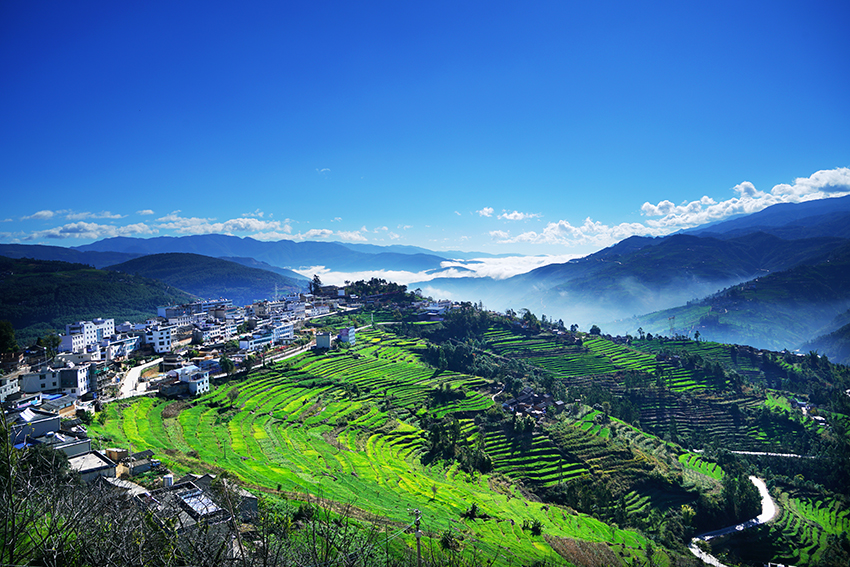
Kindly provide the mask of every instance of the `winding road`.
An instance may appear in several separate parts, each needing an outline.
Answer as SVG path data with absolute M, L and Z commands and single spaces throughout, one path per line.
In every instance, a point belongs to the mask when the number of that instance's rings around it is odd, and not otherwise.
M 765 482 L 761 479 L 751 475 L 749 479 L 757 488 L 761 497 L 762 505 L 762 512 L 757 517 L 740 524 L 701 534 L 692 539 L 689 549 L 694 555 L 706 563 L 718 567 L 728 567 L 713 556 L 703 551 L 696 545 L 698 541 L 707 541 L 715 537 L 739 531 L 766 523 L 775 517 L 777 510 L 777 506 L 769 494 Z

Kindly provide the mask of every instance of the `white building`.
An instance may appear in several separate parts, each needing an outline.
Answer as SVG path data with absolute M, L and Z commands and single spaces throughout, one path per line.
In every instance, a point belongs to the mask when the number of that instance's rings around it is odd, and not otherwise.
M 34 372 L 23 374 L 20 379 L 20 389 L 26 393 L 34 393 L 38 392 L 49 393 L 60 393 L 80 397 L 89 392 L 90 370 L 90 365 L 72 365 L 68 368 L 55 369 L 47 368 L 39 372 Z
M 321 332 L 316 334 L 316 347 L 322 349 L 320 348 L 331 349 L 331 333 Z
M 7 376 L 0 376 L 0 402 L 5 401 L 8 396 L 20 391 L 20 384 L 17 377 L 11 378 Z
M 62 338 L 59 349 L 64 352 L 79 352 L 84 348 L 90 345 L 96 345 L 101 342 L 104 338 L 109 337 L 115 334 L 115 328 L 114 319 L 104 319 L 98 318 L 91 321 L 81 321 L 66 325 L 65 334 Z
M 354 326 L 346 328 L 341 331 L 339 335 L 340 342 L 346 343 L 353 346 L 355 344 L 356 334 L 356 330 Z
M 189 391 L 193 396 L 203 394 L 209 392 L 210 388 L 209 376 L 209 372 L 201 369 L 195 365 L 190 365 L 169 372 L 167 376 L 174 377 L 179 377 L 180 382 L 188 383 Z
M 288 344 L 294 340 L 294 324 L 290 321 L 282 321 L 271 326 L 273 341 L 276 344 Z
M 168 325 L 152 325 L 147 328 L 145 332 L 145 344 L 151 345 L 156 353 L 161 354 L 171 352 L 172 346 L 172 331 L 175 327 Z

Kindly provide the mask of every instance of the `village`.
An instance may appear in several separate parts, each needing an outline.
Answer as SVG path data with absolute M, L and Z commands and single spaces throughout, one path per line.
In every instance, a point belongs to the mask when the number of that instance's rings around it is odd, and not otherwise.
M 123 448 L 93 448 L 85 424 L 108 402 L 140 396 L 155 395 L 170 399 L 189 398 L 209 393 L 212 382 L 253 366 L 296 355 L 310 349 L 331 349 L 336 344 L 355 345 L 356 327 L 345 327 L 335 332 L 321 330 L 319 322 L 325 316 L 358 311 L 365 305 L 385 304 L 392 294 L 359 296 L 345 293 L 344 287 L 322 286 L 313 293 L 299 293 L 238 307 L 225 298 L 159 307 L 155 316 L 141 323 L 117 323 L 112 319 L 99 318 L 67 324 L 64 333 L 52 336 L 52 342 L 14 353 L 4 353 L 0 378 L 0 398 L 11 443 L 17 450 L 45 445 L 66 455 L 73 470 L 87 483 L 100 477 L 133 493 L 145 492 L 125 479 L 161 466 L 150 451 L 135 453 Z M 457 306 L 448 301 L 422 301 L 412 305 L 424 319 L 438 320 L 445 311 Z M 164 487 L 185 485 L 189 479 L 175 480 L 164 474 Z

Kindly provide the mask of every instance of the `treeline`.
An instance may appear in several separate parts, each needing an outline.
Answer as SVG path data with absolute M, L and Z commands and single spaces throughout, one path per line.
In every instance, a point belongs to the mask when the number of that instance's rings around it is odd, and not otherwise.
M 407 292 L 407 286 L 379 278 L 374 277 L 369 280 L 361 280 L 345 285 L 347 293 L 360 296 L 383 295 L 383 294 L 404 296 Z

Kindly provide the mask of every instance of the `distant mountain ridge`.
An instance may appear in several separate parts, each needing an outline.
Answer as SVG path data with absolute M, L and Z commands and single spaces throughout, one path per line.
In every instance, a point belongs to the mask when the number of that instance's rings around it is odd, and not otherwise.
M 70 248 L 55 246 L 19 244 L 0 244 L 0 256 L 17 259 L 26 258 L 48 261 L 59 261 L 84 264 L 92 266 L 98 269 L 138 257 L 143 254 L 108 251 L 82 251 Z
M 471 278 L 439 279 L 411 284 L 429 291 L 479 301 L 495 309 L 524 308 L 558 318 L 568 317 L 584 325 L 626 318 L 635 315 L 670 308 L 713 293 L 728 286 L 806 263 L 819 262 L 831 252 L 847 243 L 845 238 L 817 238 L 787 241 L 763 232 L 726 240 L 681 234 L 660 238 L 634 237 L 587 257 L 561 264 L 552 264 L 500 281 Z
M 758 212 L 702 227 L 687 230 L 682 233 L 700 236 L 711 236 L 719 238 L 732 238 L 756 232 L 763 232 L 790 240 L 828 236 L 833 237 L 850 238 L 850 196 L 846 196 L 796 203 L 783 203 L 774 205 Z
M 246 305 L 256 300 L 271 299 L 276 289 L 281 294 L 304 291 L 308 282 L 304 279 L 294 279 L 266 270 L 249 267 L 239 263 L 197 254 L 183 253 L 164 253 L 144 256 L 108 267 L 107 270 L 140 275 L 145 277 L 159 280 L 193 295 L 207 299 L 222 297 L 230 299 L 237 305 Z
M 248 257 L 277 267 L 290 269 L 322 265 L 328 269 L 337 271 L 402 270 L 415 272 L 439 269 L 446 258 L 430 254 L 405 254 L 394 252 L 383 252 L 375 254 L 360 252 L 335 243 L 307 241 L 299 242 L 284 240 L 271 242 L 218 234 L 175 237 L 166 236 L 144 239 L 140 238 L 120 237 L 111 238 L 75 248 L 80 251 L 118 252 L 142 255 L 164 253 L 191 253 L 214 257 Z

